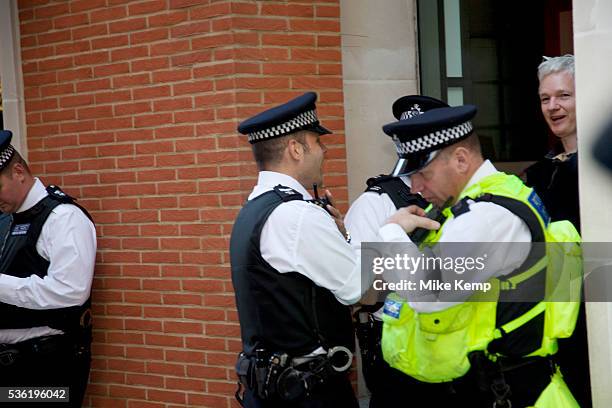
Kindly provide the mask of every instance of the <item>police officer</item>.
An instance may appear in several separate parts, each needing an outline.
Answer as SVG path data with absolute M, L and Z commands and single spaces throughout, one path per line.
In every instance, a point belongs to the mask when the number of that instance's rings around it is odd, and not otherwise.
M 230 245 L 232 276 L 241 329 L 243 349 L 236 366 L 241 385 L 245 388 L 243 398 L 238 391 L 237 396 L 246 407 L 356 407 L 357 403 L 346 372 L 351 364 L 354 339 L 349 305 L 358 301 L 370 283 L 361 283 L 359 256 L 348 243 L 339 212 L 319 198 L 313 186 L 314 199 L 307 189 L 312 186 L 321 184 L 323 160 L 326 149 L 320 137 L 331 132 L 319 124 L 315 106 L 316 94 L 309 92 L 281 105 L 263 112 L 241 123 L 238 129 L 240 133 L 248 135 L 259 170 L 257 183 L 237 218 L 233 227 Z M 432 222 L 408 214 L 401 219 L 408 225 L 417 222 L 419 226 L 432 228 Z M 407 238 L 403 229 L 395 226 L 400 230 L 390 233 L 389 238 L 404 242 Z M 332 199 L 327 192 L 325 198 Z
M 95 262 L 96 236 L 94 225 L 86 211 L 75 203 L 73 199 L 54 186 L 45 187 L 41 181 L 32 175 L 25 161 L 10 143 L 12 135 L 11 131 L 1 130 L 0 138 L 0 234 L 2 238 L 0 260 L 0 378 L 1 386 L 56 387 L 69 387 L 69 392 L 52 395 L 60 398 L 59 406 L 80 407 L 86 388 L 90 364 L 91 327 L 90 322 L 90 292 Z
M 358 248 L 362 242 L 374 242 L 379 240 L 378 231 L 399 208 L 415 205 L 424 208 L 429 204 L 419 195 L 411 193 L 410 182 L 404 170 L 408 163 L 402 156 L 402 152 L 398 150 L 399 159 L 391 174 L 374 177 L 367 180 L 367 189 L 352 204 L 344 219 L 347 229 L 351 232 L 352 244 Z M 365 306 L 360 309 L 357 315 L 356 329 L 362 358 L 362 370 L 366 384 L 371 393 L 370 408 L 391 406 L 396 401 L 395 390 L 413 385 L 406 375 L 391 367 L 384 361 L 380 347 L 382 331 L 382 304 L 378 303 L 373 306 Z M 400 98 L 393 103 L 392 108 L 393 115 L 399 120 L 404 120 L 436 108 L 449 107 L 445 102 L 430 97 L 418 95 L 408 95 Z
M 409 164 L 405 170 L 411 177 L 412 189 L 437 207 L 451 206 L 443 209 L 444 219 L 440 230 L 428 234 L 421 248 L 409 244 L 405 249 L 412 258 L 424 258 L 424 247 L 441 259 L 487 259 L 475 274 L 460 277 L 471 282 L 487 282 L 496 285 L 489 302 L 462 302 L 477 294 L 472 290 L 406 291 L 399 293 L 410 302 L 404 302 L 396 295 L 390 295 L 385 304 L 382 347 L 385 358 L 393 366 L 422 382 L 437 383 L 441 392 L 429 394 L 432 399 L 430 406 L 445 406 L 452 404 L 475 406 L 533 406 L 537 400 L 563 399 L 566 406 L 576 406 L 551 356 L 555 354 L 557 337 L 569 335 L 574 327 L 578 303 L 550 302 L 563 319 L 546 319 L 548 305 L 541 301 L 547 280 L 546 258 L 540 246 L 528 243 L 549 240 L 549 218 L 537 194 L 515 177 L 497 171 L 489 161 L 483 159 L 478 139 L 471 121 L 477 111 L 473 105 L 456 107 L 435 109 L 414 117 L 386 125 L 382 129 L 395 140 Z M 439 268 L 433 272 L 436 280 L 443 282 L 458 281 L 455 268 Z M 416 280 L 432 281 L 432 273 L 422 264 L 411 271 Z M 568 237 L 580 238 L 570 222 L 556 224 Z M 410 207 L 400 210 L 388 220 L 392 223 L 383 232 L 402 224 L 398 217 Z M 385 275 L 388 280 L 398 279 L 397 271 Z M 458 247 L 447 243 L 470 243 Z

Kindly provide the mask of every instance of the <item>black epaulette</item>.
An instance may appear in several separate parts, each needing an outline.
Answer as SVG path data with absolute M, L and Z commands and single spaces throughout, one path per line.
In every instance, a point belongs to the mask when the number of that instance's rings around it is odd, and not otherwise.
M 71 204 L 75 202 L 76 200 L 72 197 L 62 191 L 60 187 L 53 185 L 49 185 L 46 189 L 47 193 L 53 198 L 63 203 L 67 203 Z
M 95 223 L 92 217 L 86 209 L 76 202 L 77 200 L 71 196 L 67 194 L 59 187 L 55 185 L 50 185 L 45 189 L 51 198 L 63 204 L 71 204 L 77 206 L 95 225 Z
M 374 192 L 380 195 L 381 194 L 386 193 L 398 209 L 412 205 L 416 205 L 422 208 L 426 208 L 429 204 L 421 195 L 412 193 L 409 187 L 398 177 L 387 175 L 378 175 L 367 180 L 367 185 L 366 192 Z
M 279 184 L 273 188 L 276 193 L 284 202 L 288 201 L 299 200 L 303 200 L 303 195 L 294 189 L 289 187 L 283 186 Z

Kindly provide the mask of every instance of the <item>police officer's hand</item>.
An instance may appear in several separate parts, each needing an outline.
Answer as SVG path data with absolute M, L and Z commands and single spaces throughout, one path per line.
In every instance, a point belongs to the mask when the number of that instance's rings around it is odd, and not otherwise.
M 341 212 L 335 207 L 335 201 L 330 191 L 326 189 L 325 192 L 325 196 L 330 204 L 327 205 L 326 208 L 333 218 L 339 230 L 346 239 L 348 239 L 347 231 L 343 220 L 343 216 Z
M 400 209 L 387 220 L 387 224 L 394 223 L 400 225 L 406 233 L 410 233 L 417 228 L 424 228 L 430 230 L 435 230 L 440 228 L 440 224 L 436 221 L 427 218 L 424 210 L 414 204 Z

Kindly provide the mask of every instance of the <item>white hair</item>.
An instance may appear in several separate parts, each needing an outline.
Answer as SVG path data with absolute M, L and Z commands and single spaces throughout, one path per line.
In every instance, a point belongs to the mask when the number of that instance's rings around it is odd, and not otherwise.
M 566 54 L 558 57 L 549 57 L 543 56 L 544 60 L 538 67 L 538 78 L 541 82 L 543 78 L 550 74 L 558 72 L 567 72 L 571 74 L 574 79 L 575 75 L 575 69 L 574 56 L 570 54 Z

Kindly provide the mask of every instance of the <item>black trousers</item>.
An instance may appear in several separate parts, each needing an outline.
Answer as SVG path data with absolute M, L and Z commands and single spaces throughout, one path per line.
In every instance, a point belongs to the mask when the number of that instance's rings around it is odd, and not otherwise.
M 558 361 L 563 370 L 564 379 L 572 393 L 582 408 L 588 408 L 592 407 L 588 350 L 585 303 L 581 301 L 581 305 L 575 329 L 573 334 L 570 338 L 557 340 L 559 344 Z
M 316 388 L 311 396 L 297 401 L 285 401 L 276 399 L 264 401 L 257 397 L 253 391 L 246 389 L 244 396 L 244 407 L 249 408 L 358 408 L 359 406 L 349 379 L 347 375 L 337 375 L 329 377 L 325 383 L 320 385 Z
M 36 403 L 30 402 L 10 404 L 11 403 L 1 403 L 3 407 L 13 406 L 18 407 L 53 407 L 74 408 L 81 407 L 85 393 L 91 364 L 91 354 L 88 347 L 78 348 L 70 342 L 46 349 L 41 347 L 41 351 L 35 352 L 36 347 L 31 347 L 34 342 L 18 343 L 14 348 L 19 350 L 14 362 L 8 365 L 0 365 L 0 386 L 7 387 L 13 386 L 18 387 L 69 387 L 69 402 L 58 402 L 54 403 L 46 402 Z

